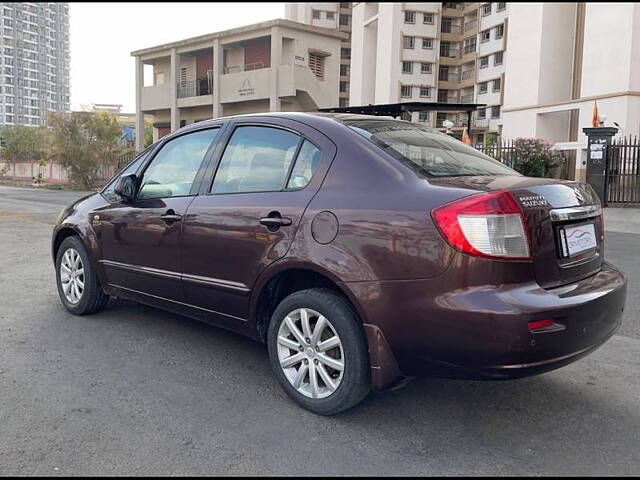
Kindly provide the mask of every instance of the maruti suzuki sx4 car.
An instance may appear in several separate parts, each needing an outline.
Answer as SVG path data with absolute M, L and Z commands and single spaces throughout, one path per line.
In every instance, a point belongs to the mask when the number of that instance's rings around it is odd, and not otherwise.
M 79 316 L 99 311 L 111 296 L 136 301 L 229 329 L 267 343 L 272 370 L 283 388 L 300 406 L 322 415 L 336 414 L 358 403 L 372 390 L 390 389 L 420 375 L 478 379 L 509 379 L 547 372 L 577 360 L 603 344 L 620 326 L 626 295 L 626 276 L 605 260 L 602 209 L 594 190 L 586 183 L 524 176 L 443 133 L 407 122 L 381 117 L 344 114 L 271 113 L 230 117 L 200 122 L 178 130 L 145 149 L 103 189 L 74 203 L 62 211 L 53 232 L 52 249 L 60 298 L 67 310 Z

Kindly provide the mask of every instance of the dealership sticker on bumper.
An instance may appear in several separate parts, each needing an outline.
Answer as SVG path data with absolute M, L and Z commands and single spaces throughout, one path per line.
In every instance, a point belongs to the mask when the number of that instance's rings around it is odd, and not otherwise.
M 594 225 L 591 223 L 575 226 L 565 227 L 561 233 L 564 255 L 568 257 L 572 257 L 580 253 L 597 247 L 597 242 Z

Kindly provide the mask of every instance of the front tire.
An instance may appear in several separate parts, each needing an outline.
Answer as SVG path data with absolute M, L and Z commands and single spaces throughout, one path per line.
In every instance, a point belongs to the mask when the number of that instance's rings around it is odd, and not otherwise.
M 370 392 L 370 371 L 367 345 L 362 327 L 353 310 L 343 297 L 328 289 L 314 288 L 293 293 L 284 299 L 273 312 L 268 332 L 268 346 L 271 365 L 275 375 L 282 387 L 291 398 L 304 408 L 320 415 L 333 415 L 350 408 L 360 402 Z
M 64 307 L 71 313 L 75 315 L 87 315 L 98 311 L 105 307 L 108 301 L 108 297 L 103 291 L 92 265 L 87 250 L 78 236 L 71 236 L 64 239 L 58 250 L 56 258 L 56 280 L 59 296 Z

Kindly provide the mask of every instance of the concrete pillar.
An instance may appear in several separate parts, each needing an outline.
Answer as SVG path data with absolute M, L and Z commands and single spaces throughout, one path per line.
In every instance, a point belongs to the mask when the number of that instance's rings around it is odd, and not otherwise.
M 135 96 L 136 108 L 135 131 L 136 138 L 135 148 L 137 152 L 143 150 L 144 146 L 145 125 L 144 120 L 144 113 L 142 110 L 142 90 L 144 86 L 144 65 L 140 57 L 136 55 L 135 60 Z
M 170 98 L 170 106 L 171 112 L 170 116 L 171 122 L 171 130 L 172 132 L 176 130 L 180 127 L 180 117 L 177 102 L 177 84 L 179 64 L 178 60 L 178 56 L 175 48 L 172 48 L 170 55 L 170 81 L 171 85 L 170 90 L 171 91 Z
M 224 63 L 223 48 L 218 37 L 213 42 L 213 97 L 213 107 L 212 118 L 218 118 L 223 116 L 223 106 L 220 102 L 220 79 L 223 72 Z
M 277 25 L 271 28 L 271 58 L 270 60 L 271 66 L 270 85 L 269 110 L 273 112 L 277 112 L 281 110 L 281 101 L 278 95 L 278 73 L 279 67 L 282 61 L 282 34 L 280 29 Z

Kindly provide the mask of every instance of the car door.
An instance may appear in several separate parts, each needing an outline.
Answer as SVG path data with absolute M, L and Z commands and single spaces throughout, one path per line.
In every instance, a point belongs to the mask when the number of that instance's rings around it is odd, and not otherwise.
M 305 209 L 318 189 L 336 152 L 335 145 L 321 133 L 301 123 L 282 119 L 275 125 L 273 120 L 249 120 L 232 122 L 226 133 L 228 140 L 216 156 L 213 180 L 203 184 L 203 191 L 189 207 L 183 227 L 183 283 L 186 303 L 220 314 L 220 320 L 231 322 L 248 319 L 249 294 L 258 276 L 268 265 L 286 254 Z
M 180 302 L 184 299 L 181 282 L 181 257 L 180 248 L 182 229 L 182 218 L 193 199 L 203 172 L 200 168 L 216 138 L 219 128 L 208 128 L 186 133 L 168 140 L 157 149 L 138 175 L 139 186 L 135 199 L 125 202 L 116 196 L 110 204 L 92 213 L 94 226 L 100 244 L 102 265 L 109 285 L 133 292 Z

